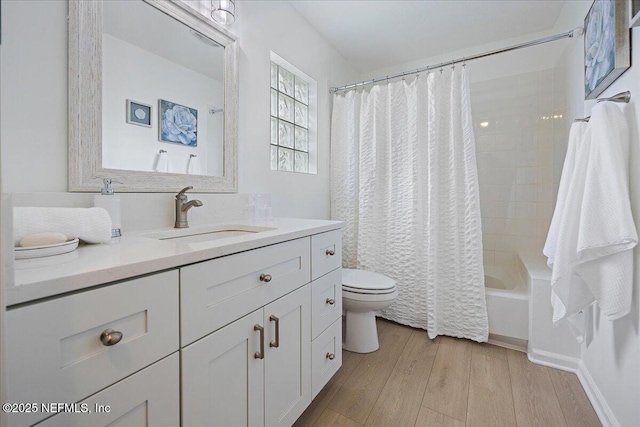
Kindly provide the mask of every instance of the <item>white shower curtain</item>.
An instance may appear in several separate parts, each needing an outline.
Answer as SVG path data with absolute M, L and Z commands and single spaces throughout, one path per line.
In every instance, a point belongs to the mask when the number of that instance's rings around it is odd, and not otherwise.
M 383 317 L 411 326 L 427 329 L 430 337 L 445 335 L 484 341 L 488 339 L 488 323 L 485 298 L 478 182 L 468 83 L 463 66 L 451 71 L 437 72 L 408 81 L 404 80 L 372 87 L 363 91 L 352 91 L 334 95 L 331 140 L 331 161 L 332 219 L 347 221 L 343 236 L 343 263 L 345 267 L 376 271 L 397 280 L 399 295 L 396 302 L 382 313 Z

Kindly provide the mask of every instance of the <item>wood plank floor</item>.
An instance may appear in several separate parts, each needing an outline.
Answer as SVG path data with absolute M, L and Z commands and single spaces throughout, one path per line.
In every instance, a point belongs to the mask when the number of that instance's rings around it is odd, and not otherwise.
M 343 366 L 320 393 L 296 423 L 295 427 L 312 426 L 371 426 L 416 427 L 513 426 L 585 427 L 600 426 L 598 419 L 575 375 L 531 363 L 523 353 L 494 346 L 448 337 L 439 337 L 434 340 L 429 340 L 425 332 L 378 318 L 379 351 L 369 354 L 343 353 Z

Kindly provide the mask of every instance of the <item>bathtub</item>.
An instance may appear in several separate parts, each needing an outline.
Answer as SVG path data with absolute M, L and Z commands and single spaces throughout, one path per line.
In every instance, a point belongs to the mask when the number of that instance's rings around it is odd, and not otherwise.
M 489 322 L 490 341 L 500 344 L 522 348 L 528 339 L 529 327 L 529 297 L 526 283 L 516 267 L 512 269 L 500 268 L 492 266 L 485 266 L 485 289 Z

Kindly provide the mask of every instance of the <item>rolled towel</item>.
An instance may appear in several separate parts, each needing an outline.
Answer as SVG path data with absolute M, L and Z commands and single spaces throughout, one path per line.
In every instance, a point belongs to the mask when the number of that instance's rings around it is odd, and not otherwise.
M 160 172 L 171 173 L 172 169 L 171 161 L 167 152 L 162 149 L 158 155 L 156 165 L 154 169 L 156 172 Z
M 70 239 L 78 238 L 86 243 L 108 243 L 111 238 L 111 219 L 107 211 L 102 208 L 60 208 L 38 207 L 14 207 L 13 214 L 14 245 L 17 245 L 23 237 L 33 234 L 47 232 L 60 232 Z

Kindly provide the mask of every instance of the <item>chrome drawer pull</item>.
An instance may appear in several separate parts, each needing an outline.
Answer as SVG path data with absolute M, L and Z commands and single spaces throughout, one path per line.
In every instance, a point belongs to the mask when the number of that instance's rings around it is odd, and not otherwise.
M 275 341 L 271 341 L 270 343 L 270 347 L 278 348 L 279 346 L 279 318 L 274 315 L 271 315 L 269 319 L 275 322 L 275 329 L 276 327 L 275 334 Z
M 258 324 L 254 324 L 254 331 L 259 331 L 260 333 L 260 351 L 255 353 L 254 354 L 254 358 L 259 359 L 264 359 L 264 328 Z
M 272 276 L 269 274 L 261 274 L 259 278 L 260 281 L 267 283 L 271 281 L 272 280 Z
M 327 304 L 333 305 L 335 304 L 335 300 L 330 298 L 327 298 L 326 301 Z
M 331 250 L 327 249 L 326 252 L 326 254 L 327 256 L 331 256 L 335 255 L 335 250 Z
M 334 360 L 335 356 L 335 354 L 333 353 L 327 353 L 326 356 L 329 360 Z
M 102 332 L 100 336 L 100 340 L 104 346 L 111 346 L 115 345 L 120 342 L 123 337 L 122 332 L 116 331 L 112 329 L 107 329 Z

